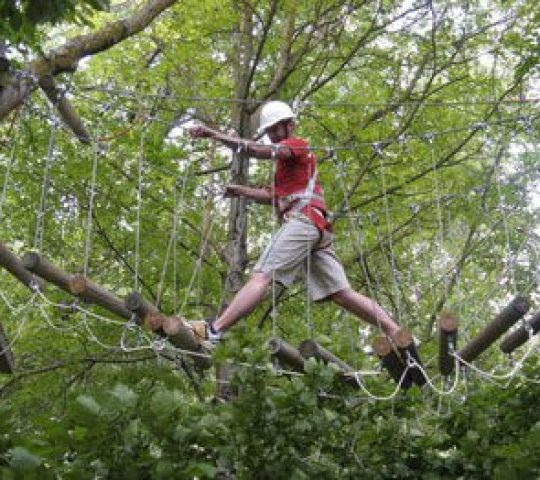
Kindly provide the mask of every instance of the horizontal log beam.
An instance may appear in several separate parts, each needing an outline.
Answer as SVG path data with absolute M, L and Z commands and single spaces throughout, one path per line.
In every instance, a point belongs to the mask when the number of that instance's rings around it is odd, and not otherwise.
M 503 353 L 509 354 L 528 341 L 530 337 L 529 330 L 531 331 L 532 335 L 536 335 L 540 329 L 540 311 L 537 311 L 526 323 L 528 324 L 528 328 L 525 326 L 521 326 L 513 332 L 506 336 L 500 344 L 500 348 Z
M 69 287 L 69 282 L 72 275 L 64 271 L 51 263 L 36 252 L 26 252 L 22 258 L 22 264 L 26 269 L 45 280 L 57 286 L 66 292 L 71 294 Z
M 300 373 L 304 372 L 304 358 L 297 349 L 278 337 L 271 337 L 267 342 L 267 347 L 272 357 L 277 359 L 282 365 L 289 367 L 293 370 Z
M 321 360 L 326 363 L 332 363 L 336 365 L 345 373 L 351 373 L 355 371 L 353 368 L 329 351 L 313 340 L 304 340 L 299 346 L 298 350 L 301 356 L 306 359 L 311 358 L 315 358 Z
M 457 335 L 458 321 L 451 313 L 444 313 L 439 320 L 439 370 L 442 375 L 447 376 L 453 371 L 455 363 L 452 353 L 457 349 Z
M 156 333 L 161 334 L 163 333 L 162 326 L 166 316 L 162 314 L 157 308 L 143 297 L 143 295 L 138 292 L 132 292 L 125 298 L 124 303 L 127 309 L 135 315 L 138 321 L 138 323 L 150 329 Z
M 31 289 L 35 286 L 42 290 L 44 286 L 44 282 L 37 278 L 33 273 L 26 269 L 22 261 L 14 254 L 11 251 L 6 245 L 0 242 L 0 266 L 7 270 L 10 273 L 19 281 L 27 287 Z
M 383 367 L 388 371 L 390 375 L 398 385 L 401 380 L 401 388 L 406 389 L 410 388 L 412 384 L 412 379 L 407 375 L 403 376 L 405 369 L 405 364 L 393 348 L 391 342 L 385 337 L 376 337 L 373 342 L 373 349 L 375 353 L 381 361 Z
M 87 303 L 99 305 L 111 312 L 123 318 L 130 319 L 132 315 L 130 311 L 125 307 L 124 303 L 119 297 L 100 286 L 94 283 L 83 275 L 79 274 L 72 276 L 69 280 L 69 289 L 72 294 L 80 298 Z
M 181 317 L 165 317 L 162 324 L 163 331 L 167 336 L 169 341 L 176 347 L 185 351 L 193 353 L 192 358 L 196 366 L 202 369 L 208 369 L 212 364 L 212 360 L 210 356 L 211 352 L 196 339 L 192 329 Z
M 516 296 L 477 336 L 462 349 L 458 352 L 459 358 L 469 363 L 474 360 L 499 338 L 503 334 L 522 317 L 523 317 L 530 307 L 528 299 L 522 296 Z
M 63 93 L 58 90 L 52 75 L 44 75 L 38 80 L 39 85 L 53 104 L 57 109 L 62 119 L 65 123 L 74 133 L 80 141 L 86 144 L 90 144 L 90 135 L 85 126 L 82 120 L 77 113 L 75 109 Z

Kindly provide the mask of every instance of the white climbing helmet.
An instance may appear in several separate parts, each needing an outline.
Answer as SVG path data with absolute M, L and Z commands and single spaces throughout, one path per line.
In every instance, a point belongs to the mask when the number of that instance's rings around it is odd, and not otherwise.
M 289 105 L 281 101 L 269 101 L 261 108 L 260 117 L 260 126 L 257 132 L 262 133 L 268 128 L 284 120 L 293 119 L 296 117 Z

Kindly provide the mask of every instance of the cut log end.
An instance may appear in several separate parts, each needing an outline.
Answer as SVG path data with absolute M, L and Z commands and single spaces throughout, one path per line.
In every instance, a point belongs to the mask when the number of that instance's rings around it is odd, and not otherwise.
M 275 337 L 269 338 L 266 344 L 267 348 L 272 355 L 273 355 L 279 352 L 281 348 L 282 343 L 280 338 Z
M 78 295 L 84 293 L 87 287 L 87 280 L 85 276 L 81 274 L 77 274 L 72 276 L 69 280 L 69 289 L 73 295 Z
M 392 338 L 399 349 L 406 349 L 413 344 L 413 337 L 407 330 L 401 329 L 399 331 L 392 336 Z
M 439 321 L 439 327 L 442 332 L 447 333 L 452 333 L 456 332 L 458 326 L 458 322 L 454 315 L 450 313 L 443 313 Z
M 512 300 L 511 304 L 512 306 L 520 316 L 521 316 L 525 315 L 528 311 L 530 307 L 530 304 L 528 298 L 524 296 L 518 295 Z
M 36 252 L 27 252 L 23 255 L 22 260 L 22 262 L 25 268 L 30 271 L 34 272 L 39 266 L 41 261 L 41 259 L 40 255 Z
M 374 339 L 372 346 L 375 353 L 379 358 L 384 357 L 388 355 L 392 351 L 392 347 L 389 341 L 386 337 L 378 337 Z

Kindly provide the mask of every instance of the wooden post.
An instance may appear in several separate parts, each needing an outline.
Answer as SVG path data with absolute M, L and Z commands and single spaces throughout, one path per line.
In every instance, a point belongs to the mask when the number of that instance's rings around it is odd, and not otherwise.
M 12 351 L 9 344 L 9 341 L 4 331 L 2 324 L 0 322 L 0 373 L 12 374 L 14 369 L 14 359 Z
M 57 286 L 66 292 L 71 294 L 69 287 L 69 281 L 71 277 L 71 274 L 67 273 L 43 258 L 41 255 L 36 252 L 26 252 L 22 258 L 22 262 L 25 268 L 30 271 L 49 282 Z
M 376 337 L 373 343 L 373 347 L 374 351 L 381 360 L 383 367 L 387 369 L 393 379 L 398 383 L 402 379 L 405 366 L 401 359 L 392 347 L 392 345 L 386 337 Z M 410 388 L 412 384 L 412 380 L 409 375 L 405 375 L 402 381 L 401 386 L 402 389 Z
M 231 401 L 240 394 L 239 390 L 235 387 L 231 383 L 234 376 L 238 369 L 238 367 L 229 362 L 216 364 L 215 369 L 216 382 L 215 397 L 222 401 Z
M 406 366 L 407 361 L 409 354 L 421 367 L 422 364 L 411 334 L 407 330 L 401 329 L 392 337 L 398 349 Z M 424 385 L 427 380 L 422 370 L 418 367 L 409 367 L 408 374 L 413 381 L 415 383 L 420 386 Z
M 291 368 L 295 371 L 300 373 L 304 372 L 304 359 L 298 350 L 283 340 L 277 337 L 271 337 L 267 342 L 267 347 L 273 358 L 277 358 L 280 363 Z
M 44 288 L 44 282 L 42 281 L 25 268 L 21 260 L 11 252 L 11 251 L 7 246 L 0 242 L 0 265 L 12 274 L 18 280 L 30 289 L 35 285 L 41 290 Z
M 492 322 L 487 325 L 484 330 L 479 333 L 477 337 L 467 344 L 458 354 L 461 359 L 467 362 L 471 362 L 475 359 L 523 316 L 529 309 L 529 303 L 526 297 L 520 296 L 516 296 L 495 318 Z
M 353 368 L 316 342 L 313 340 L 304 340 L 299 346 L 298 350 L 301 356 L 306 359 L 313 357 L 321 360 L 326 363 L 332 363 L 336 365 L 345 373 L 350 373 L 355 371 Z
M 123 301 L 118 297 L 112 293 L 106 290 L 102 287 L 92 282 L 83 275 L 77 274 L 70 278 L 68 283 L 70 292 L 84 300 L 85 302 L 102 306 L 111 312 L 123 318 L 130 319 L 132 315 L 130 311 L 125 306 Z
M 178 348 L 184 350 L 195 353 L 192 356 L 194 362 L 196 366 L 202 369 L 208 368 L 212 365 L 211 352 L 198 342 L 194 335 L 193 331 L 185 322 L 181 317 L 164 317 L 162 325 L 163 330 L 172 344 Z
M 509 354 L 522 345 L 529 339 L 529 331 L 525 326 L 521 326 L 513 332 L 506 336 L 500 344 L 500 348 L 503 353 Z M 532 318 L 527 321 L 529 327 L 532 331 L 532 334 L 535 335 L 540 329 L 540 311 L 537 311 Z
M 442 375 L 447 376 L 454 370 L 455 360 L 451 353 L 457 350 L 457 331 L 458 321 L 451 313 L 444 313 L 439 320 L 439 369 Z

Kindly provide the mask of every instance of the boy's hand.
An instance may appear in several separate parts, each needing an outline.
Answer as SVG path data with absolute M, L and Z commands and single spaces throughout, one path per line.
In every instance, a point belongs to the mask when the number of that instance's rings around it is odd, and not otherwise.
M 189 135 L 194 139 L 201 138 L 209 138 L 213 137 L 215 132 L 211 129 L 205 125 L 200 124 L 202 125 L 195 125 L 189 128 L 188 131 Z

